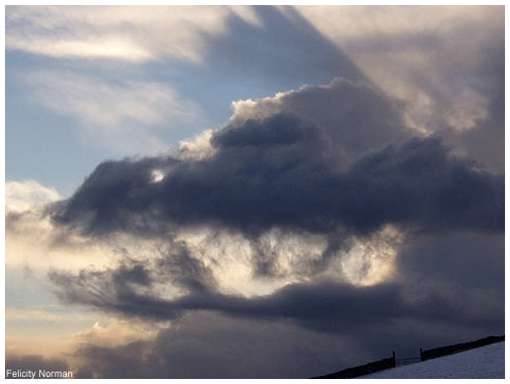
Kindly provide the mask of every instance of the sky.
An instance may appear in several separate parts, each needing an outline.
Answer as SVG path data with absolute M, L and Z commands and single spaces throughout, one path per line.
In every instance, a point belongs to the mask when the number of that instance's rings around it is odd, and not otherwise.
M 7 6 L 6 17 L 6 368 L 69 369 L 82 378 L 303 378 L 317 376 L 389 355 L 392 350 L 409 356 L 418 350 L 504 333 L 504 6 L 214 6 L 162 7 L 86 6 Z

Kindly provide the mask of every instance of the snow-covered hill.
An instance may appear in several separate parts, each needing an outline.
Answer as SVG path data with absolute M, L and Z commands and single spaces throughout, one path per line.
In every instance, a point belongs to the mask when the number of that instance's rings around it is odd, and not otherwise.
M 504 378 L 504 368 L 505 364 L 504 355 L 504 342 L 501 342 L 459 353 L 414 364 L 378 372 L 361 378 L 373 379 L 377 378 L 386 379 L 397 379 L 428 378 L 434 379 L 447 378 Z

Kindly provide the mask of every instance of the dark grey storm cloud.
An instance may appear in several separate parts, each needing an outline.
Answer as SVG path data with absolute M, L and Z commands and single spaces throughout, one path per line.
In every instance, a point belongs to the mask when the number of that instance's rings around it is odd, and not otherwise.
M 430 231 L 466 229 L 501 232 L 504 224 L 504 176 L 486 171 L 472 161 L 454 156 L 439 138 L 404 138 L 393 109 L 381 109 L 379 105 L 390 106 L 382 95 L 346 81 L 336 81 L 327 89 L 306 88 L 290 98 L 300 111 L 301 100 L 314 100 L 321 107 L 329 94 L 332 100 L 326 109 L 334 110 L 337 102 L 339 111 L 335 125 L 332 116 L 315 119 L 312 113 L 309 119 L 284 111 L 260 118 L 236 121 L 216 132 L 211 141 L 216 153 L 210 158 L 198 161 L 168 157 L 113 161 L 100 164 L 72 197 L 55 208 L 52 216 L 57 223 L 76 227 L 88 234 L 103 235 L 117 231 L 157 234 L 174 226 L 214 224 L 251 234 L 259 234 L 275 226 L 284 228 L 326 233 L 341 228 L 356 233 L 370 233 L 385 224 L 395 224 L 421 231 Z M 151 179 L 154 169 L 162 169 L 167 175 L 161 182 L 155 183 Z M 343 111 L 343 101 L 355 95 L 358 103 Z M 350 148 L 356 155 L 338 156 L 343 148 Z M 366 139 L 377 130 L 375 143 Z M 395 124 L 393 129 L 402 136 L 393 133 L 388 121 Z M 392 137 L 397 142 L 385 144 Z
M 489 173 L 464 160 L 453 157 L 438 139 L 414 139 L 369 155 L 358 161 L 346 172 L 338 172 L 322 148 L 320 130 L 285 116 L 277 116 L 263 122 L 249 121 L 239 131 L 231 130 L 216 136 L 214 141 L 220 152 L 211 159 L 198 162 L 174 161 L 165 179 L 159 183 L 150 182 L 152 167 L 141 167 L 137 161 L 128 160 L 101 164 L 70 199 L 55 213 L 54 218 L 60 224 L 77 225 L 88 234 L 101 234 L 124 230 L 147 233 L 173 225 L 193 225 L 216 223 L 235 229 L 259 233 L 274 226 L 324 232 L 343 227 L 355 232 L 368 233 L 390 223 L 406 225 L 424 231 L 467 229 L 502 232 L 504 224 L 504 176 Z M 259 127 L 262 136 L 251 136 Z

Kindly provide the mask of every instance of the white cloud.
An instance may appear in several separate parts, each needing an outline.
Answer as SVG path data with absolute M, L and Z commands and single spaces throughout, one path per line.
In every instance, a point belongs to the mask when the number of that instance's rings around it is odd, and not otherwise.
M 127 320 L 110 318 L 109 320 L 103 321 L 96 321 L 90 328 L 77 332 L 72 335 L 73 341 L 79 344 L 86 343 L 90 343 L 95 345 L 111 347 L 131 342 L 153 339 L 161 329 L 168 328 L 169 324 L 153 322 L 147 323 L 137 319 L 131 319 Z
M 99 244 L 72 233 L 65 232 L 54 226 L 51 220 L 43 214 L 43 210 L 46 205 L 62 199 L 62 197 L 55 188 L 42 185 L 35 181 L 30 180 L 26 181 L 6 181 L 6 265 L 33 268 L 39 270 L 64 266 L 68 268 L 74 268 L 83 267 L 97 263 L 101 265 L 117 258 L 115 251 L 103 244 Z
M 143 62 L 168 57 L 200 63 L 205 47 L 205 37 L 224 33 L 228 16 L 235 14 L 251 24 L 258 25 L 258 19 L 250 7 L 154 7 L 90 6 L 55 6 L 45 7 L 23 6 L 19 7 L 8 7 L 6 14 L 7 19 L 6 49 L 20 50 L 32 53 L 62 58 L 100 58 Z
M 6 203 L 6 213 L 20 213 L 28 210 L 40 208 L 46 204 L 59 200 L 61 197 L 57 190 L 52 187 L 46 187 L 33 180 L 28 180 L 26 181 L 8 181 L 5 183 Z
M 404 241 L 405 235 L 394 227 L 390 226 L 385 226 L 379 231 L 365 239 L 353 238 L 351 247 L 341 257 L 334 260 L 331 270 L 339 268 L 350 283 L 360 286 L 370 286 L 389 281 L 395 278 L 397 274 L 396 258 L 400 247 Z
M 113 36 L 102 38 L 98 37 L 90 39 L 85 38 L 81 40 L 77 39 L 60 39 L 56 40 L 35 38 L 28 40 L 17 37 L 13 37 L 8 40 L 8 49 L 27 51 L 26 52 L 60 58 L 68 57 L 73 58 L 104 59 L 122 59 L 136 62 L 145 61 L 153 59 L 152 54 L 128 39 Z
M 202 115 L 200 108 L 193 102 L 183 99 L 172 89 L 163 83 L 134 81 L 113 81 L 71 72 L 45 71 L 41 70 L 23 75 L 22 80 L 29 88 L 36 100 L 50 110 L 76 119 L 84 130 L 87 137 L 102 145 L 118 151 L 131 151 L 147 153 L 166 150 L 166 145 L 159 137 L 162 126 L 167 129 L 186 123 L 198 123 Z
M 183 140 L 179 142 L 179 152 L 178 154 L 180 158 L 185 159 L 203 160 L 212 156 L 216 153 L 216 149 L 212 146 L 211 141 L 214 132 L 215 131 L 211 129 L 207 129 L 194 137 L 189 139 Z

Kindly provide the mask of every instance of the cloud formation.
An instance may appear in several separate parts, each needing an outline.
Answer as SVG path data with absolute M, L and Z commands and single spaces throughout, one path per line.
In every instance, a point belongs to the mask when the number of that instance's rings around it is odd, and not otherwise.
M 240 296 L 218 294 L 215 290 L 208 286 L 200 267 L 193 269 L 183 267 L 181 262 L 178 270 L 162 270 L 169 259 L 157 262 L 159 269 L 150 270 L 142 264 L 121 265 L 116 269 L 100 271 L 83 271 L 77 276 L 55 272 L 50 274 L 50 278 L 61 288 L 60 295 L 67 302 L 84 304 L 122 315 L 157 320 L 168 320 L 181 317 L 186 311 L 211 311 L 242 318 L 292 320 L 305 327 L 324 332 L 349 332 L 351 328 L 367 327 L 374 323 L 383 323 L 400 318 L 415 318 L 462 324 L 481 325 L 491 323 L 501 325 L 494 313 L 470 313 L 469 303 L 460 307 L 452 297 L 436 292 L 416 301 L 402 296 L 402 288 L 395 284 L 380 284 L 370 287 L 356 287 L 350 284 L 329 281 L 307 284 L 290 284 L 269 295 L 247 298 Z M 175 299 L 166 299 L 157 294 L 156 282 L 162 283 L 161 279 L 166 279 L 168 285 L 173 283 L 189 292 Z M 176 258 L 172 257 L 170 262 L 175 265 Z
M 386 224 L 397 224 L 418 231 L 432 231 L 466 229 L 492 231 L 503 231 L 503 176 L 483 170 L 468 160 L 454 156 L 439 138 L 409 138 L 387 145 L 397 129 L 389 124 L 397 122 L 391 111 L 380 107 L 388 103 L 377 93 L 346 81 L 336 81 L 324 89 L 304 88 L 288 97 L 286 105 L 304 98 L 309 101 L 308 109 L 318 109 L 306 119 L 284 110 L 261 117 L 238 119 L 236 114 L 231 123 L 211 136 L 211 145 L 216 151 L 212 157 L 198 161 L 165 157 L 105 162 L 98 166 L 73 196 L 54 211 L 53 216 L 55 222 L 77 227 L 86 233 L 100 235 L 122 230 L 143 233 L 149 233 L 173 226 L 191 226 L 216 223 L 229 228 L 257 235 L 273 227 L 328 233 L 340 229 L 363 234 L 376 231 Z M 324 117 L 322 92 L 331 97 L 331 107 L 336 113 Z M 165 176 L 155 183 L 151 173 L 157 169 Z M 376 130 L 380 130 L 373 142 L 364 138 Z M 344 106 L 355 96 L 358 104 Z
M 200 53 L 203 49 L 204 33 L 220 34 L 224 32 L 224 21 L 233 12 L 252 24 L 257 22 L 255 17 L 248 7 L 193 7 L 193 12 L 189 12 L 188 7 L 120 7 L 90 6 L 79 9 L 71 6 L 47 7 L 22 7 L 10 6 L 7 13 L 8 35 L 6 41 L 7 49 L 23 51 L 57 58 L 119 60 L 131 62 L 143 62 L 157 60 L 164 56 L 168 56 L 183 60 L 195 62 L 202 60 Z
M 7 181 L 5 186 L 6 192 L 6 207 L 7 213 L 19 213 L 31 209 L 40 208 L 46 204 L 60 200 L 62 198 L 56 189 L 46 187 L 33 180 L 28 180 L 26 181 Z
M 327 86 L 309 86 L 261 100 L 236 103 L 233 116 L 225 127 L 200 138 L 195 152 L 206 151 L 202 156 L 167 156 L 106 162 L 99 165 L 72 197 L 48 208 L 54 224 L 100 240 L 122 233 L 165 240 L 166 248 L 148 258 L 125 258 L 120 264 L 108 268 L 83 270 L 78 274 L 56 271 L 49 274 L 63 302 L 80 304 L 129 318 L 179 322 L 205 312 L 240 321 L 267 321 L 278 324 L 287 322 L 311 332 L 362 338 L 361 333 L 368 328 L 379 329 L 381 344 L 390 344 L 397 326 L 424 327 L 426 333 L 458 327 L 468 335 L 502 329 L 503 300 L 497 288 L 502 280 L 488 267 L 479 266 L 479 255 L 462 248 L 463 240 L 475 232 L 481 245 L 491 241 L 494 253 L 493 267 L 501 257 L 497 247 L 504 231 L 504 176 L 484 169 L 480 164 L 452 152 L 439 136 L 413 137 L 401 119 L 399 104 L 370 85 L 337 79 Z M 247 252 L 251 279 L 281 280 L 272 289 L 253 293 L 225 290 L 215 260 L 228 260 L 229 252 L 223 252 L 219 259 L 210 258 L 204 248 L 194 248 L 193 231 L 209 226 L 231 234 L 226 239 L 237 246 L 237 259 Z M 287 263 L 290 273 L 280 264 L 285 257 L 284 240 L 291 234 L 319 237 L 302 259 Z M 427 265 L 435 260 L 424 247 L 441 247 L 440 237 L 446 237 L 450 256 L 461 250 L 465 255 L 456 255 L 443 273 L 426 275 Z M 123 347 L 82 350 L 87 361 L 96 353 L 115 358 L 148 348 L 144 342 Z M 461 266 L 476 263 L 486 287 L 468 286 L 463 281 L 473 279 L 473 270 Z M 121 376 L 113 364 L 99 368 L 100 375 Z M 282 249 L 267 246 L 269 232 Z M 383 278 L 371 277 L 375 265 Z M 221 241 L 211 241 L 206 248 L 216 248 Z M 415 333 L 408 347 L 422 339 Z M 285 375 L 287 368 L 266 375 Z M 164 331 L 155 339 L 157 344 L 166 337 Z M 219 375 L 230 375 L 227 364 Z M 244 240 L 251 251 L 241 251 Z M 164 357 L 173 356 L 174 351 L 165 351 Z M 156 375 L 166 375 L 160 366 Z
M 504 171 L 504 127 L 504 108 L 500 108 L 504 98 L 504 8 L 500 6 L 478 6 L 460 7 L 456 6 L 366 7 L 320 7 L 297 7 L 298 11 L 338 48 L 343 50 L 370 80 L 390 94 L 402 101 L 406 124 L 417 132 L 439 134 L 459 151 L 499 172 Z

